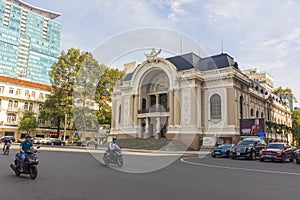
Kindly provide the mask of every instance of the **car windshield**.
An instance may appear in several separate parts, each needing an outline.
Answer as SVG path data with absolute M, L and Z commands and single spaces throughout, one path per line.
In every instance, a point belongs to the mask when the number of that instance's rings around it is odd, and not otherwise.
M 256 141 L 248 140 L 243 140 L 239 142 L 238 145 L 251 145 L 252 143 L 252 146 L 255 142 Z
M 268 148 L 273 149 L 280 149 L 284 148 L 284 144 L 270 144 L 266 147 Z

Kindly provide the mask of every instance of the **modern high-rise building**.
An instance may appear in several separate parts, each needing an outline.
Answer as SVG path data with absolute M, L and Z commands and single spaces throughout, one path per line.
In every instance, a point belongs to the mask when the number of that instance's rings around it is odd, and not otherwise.
M 0 0 L 0 74 L 3 75 L 16 78 L 20 78 L 44 84 L 50 84 L 49 71 L 54 62 L 56 62 L 60 53 L 60 46 L 61 24 L 53 20 L 61 15 L 60 14 L 40 8 L 35 7 L 20 0 Z

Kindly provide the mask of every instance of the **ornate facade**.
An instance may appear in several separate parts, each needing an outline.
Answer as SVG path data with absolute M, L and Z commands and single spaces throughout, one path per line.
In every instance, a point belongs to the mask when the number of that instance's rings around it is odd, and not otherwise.
M 195 149 L 198 149 L 201 144 L 201 138 L 206 137 L 222 138 L 231 142 L 235 142 L 239 139 L 240 131 L 239 123 L 240 119 L 260 117 L 270 121 L 278 121 L 291 127 L 291 114 L 287 103 L 272 94 L 260 85 L 249 79 L 249 77 L 241 72 L 233 58 L 227 54 L 222 54 L 204 58 L 199 57 L 193 53 L 186 54 L 164 59 L 156 56 L 154 49 L 153 52 L 149 54 L 144 62 L 138 65 L 127 67 L 132 70 L 127 72 L 127 76 L 121 85 L 115 88 L 113 95 L 113 100 L 112 104 L 113 112 L 111 133 L 123 137 L 133 137 L 146 138 L 151 137 L 158 138 L 162 137 L 179 139 L 188 144 Z

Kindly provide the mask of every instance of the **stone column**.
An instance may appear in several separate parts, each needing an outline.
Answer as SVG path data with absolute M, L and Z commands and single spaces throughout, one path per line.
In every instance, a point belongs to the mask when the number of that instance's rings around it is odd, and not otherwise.
M 161 130 L 160 125 L 160 117 L 157 117 L 156 120 L 156 128 L 155 135 L 155 139 L 158 139 L 160 136 L 160 128 Z
M 150 137 L 149 136 L 149 119 L 147 116 L 145 119 L 146 126 L 145 124 L 145 131 L 144 138 Z
M 142 131 L 142 127 L 140 126 L 141 122 L 141 119 L 138 119 L 137 122 L 138 123 L 137 127 L 136 131 L 137 129 L 137 138 L 141 138 L 143 136 Z
M 112 111 L 112 116 L 111 121 L 112 119 L 111 124 L 111 129 L 113 129 L 113 130 L 117 127 L 115 126 L 116 120 L 116 113 L 118 108 L 116 108 L 116 104 L 115 100 L 113 100 L 112 107 L 113 108 Z
M 176 91 L 175 89 L 174 98 L 174 125 L 179 126 L 181 123 L 181 115 L 180 100 L 180 96 L 179 89 L 177 89 Z
M 174 126 L 174 95 L 173 91 L 169 91 L 169 99 L 168 97 L 169 105 L 168 103 L 169 111 L 169 119 L 168 117 L 169 122 L 169 126 L 172 126 L 170 127 Z
M 138 113 L 138 109 L 140 109 L 138 103 L 139 97 L 140 96 L 136 95 L 134 97 L 134 102 L 133 107 L 134 105 L 133 121 L 133 125 L 134 127 L 138 126 L 138 116 L 137 118 Z
M 134 124 L 134 110 L 135 112 L 134 101 L 135 97 L 133 94 L 130 98 L 130 124 L 133 128 Z

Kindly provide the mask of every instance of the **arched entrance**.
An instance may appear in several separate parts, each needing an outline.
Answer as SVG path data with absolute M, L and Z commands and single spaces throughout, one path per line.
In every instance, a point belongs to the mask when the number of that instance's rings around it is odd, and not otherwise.
M 168 121 L 169 113 L 168 92 L 170 87 L 170 83 L 168 75 L 162 70 L 157 68 L 158 69 L 153 69 L 145 74 L 140 84 L 139 95 L 141 104 L 139 112 L 139 116 L 141 123 L 141 136 L 145 138 L 152 137 L 158 138 L 161 137 L 165 137 L 167 133 Z

